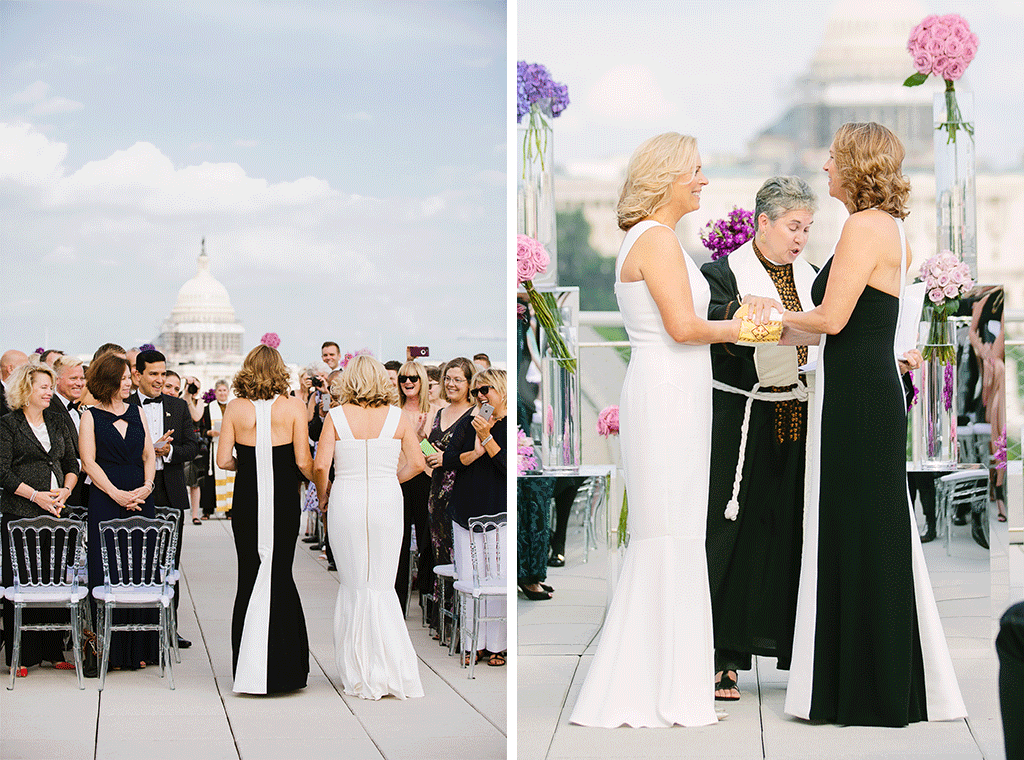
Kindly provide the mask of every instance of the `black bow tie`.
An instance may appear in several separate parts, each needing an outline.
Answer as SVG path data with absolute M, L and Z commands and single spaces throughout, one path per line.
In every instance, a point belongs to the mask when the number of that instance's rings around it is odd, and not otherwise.
M 67 405 L 67 410 L 78 410 L 79 406 L 80 406 L 79 402 L 75 401 L 69 401 Z
M 161 403 L 161 399 L 159 396 L 154 398 L 143 397 L 143 402 L 142 400 L 143 405 L 154 403 Z

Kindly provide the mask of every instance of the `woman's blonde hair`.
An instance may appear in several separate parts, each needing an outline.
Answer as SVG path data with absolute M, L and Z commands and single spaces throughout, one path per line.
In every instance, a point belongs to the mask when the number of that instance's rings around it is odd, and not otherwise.
M 849 212 L 853 213 L 871 208 L 877 208 L 901 219 L 908 215 L 907 206 L 911 183 L 902 173 L 901 165 L 905 155 L 905 149 L 898 137 L 889 129 L 875 122 L 861 123 L 850 122 L 841 126 L 834 137 L 833 146 L 833 161 L 838 172 L 841 184 L 847 195 L 846 206 Z
M 9 405 L 12 410 L 18 410 L 26 406 L 31 395 L 36 374 L 43 374 L 49 376 L 51 383 L 51 387 L 56 383 L 56 375 L 48 364 L 42 363 L 36 364 L 29 362 L 15 369 L 7 381 L 6 392 Z
M 273 399 L 282 394 L 287 394 L 290 388 L 290 374 L 279 352 L 275 349 L 264 344 L 260 344 L 250 351 L 243 361 L 242 369 L 235 375 L 233 382 L 234 393 L 237 397 L 253 400 L 264 400 Z
M 677 133 L 669 132 L 650 138 L 637 148 L 629 162 L 626 179 L 621 192 L 617 208 L 618 226 L 626 231 L 668 203 L 671 197 L 671 185 L 682 174 L 696 171 L 698 154 L 695 138 Z
M 469 386 L 471 390 L 482 385 L 487 385 L 491 386 L 507 399 L 507 390 L 506 371 L 492 367 L 492 368 L 481 370 L 473 375 Z M 475 401 L 479 407 L 480 401 L 478 396 Z
M 419 377 L 420 383 L 418 397 L 418 401 L 421 413 L 428 413 L 430 408 L 428 380 L 427 372 L 424 367 L 419 362 L 413 361 L 407 361 L 398 371 L 399 376 L 405 375 L 408 376 L 414 374 Z M 399 401 L 399 405 L 403 407 L 406 402 L 407 398 L 400 381 L 398 385 Z
M 375 407 L 397 405 L 399 400 L 398 392 L 388 377 L 383 365 L 372 357 L 365 355 L 358 355 L 350 359 L 341 374 L 332 381 L 330 388 L 331 395 L 342 404 L 353 404 L 365 407 Z

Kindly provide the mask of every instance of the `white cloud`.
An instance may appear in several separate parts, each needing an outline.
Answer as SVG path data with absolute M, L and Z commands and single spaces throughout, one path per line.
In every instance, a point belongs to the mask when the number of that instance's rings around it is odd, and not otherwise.
M 206 151 L 214 149 L 214 144 L 207 142 L 194 142 L 189 145 L 189 150 L 202 150 Z
M 41 263 L 45 267 L 52 267 L 67 266 L 76 263 L 78 259 L 77 251 L 73 247 L 65 245 L 59 245 L 52 251 L 44 256 Z
M 593 112 L 607 120 L 616 122 L 625 121 L 630 122 L 660 119 L 677 113 L 677 107 L 666 98 L 658 82 L 649 68 L 639 65 L 627 65 L 611 69 L 598 78 L 588 93 L 588 104 Z
M 241 147 L 245 147 L 249 148 L 259 146 L 259 140 L 245 139 L 239 139 L 235 141 L 235 145 Z
M 23 186 L 43 188 L 52 185 L 64 174 L 63 162 L 67 154 L 67 144 L 53 141 L 27 123 L 0 123 L 0 182 L 11 181 Z
M 37 81 L 11 97 L 11 102 L 16 103 L 35 103 L 44 99 L 48 93 L 50 86 L 46 83 L 42 81 Z
M 49 115 L 80 110 L 85 107 L 82 103 L 58 96 L 49 96 L 50 85 L 40 80 L 35 82 L 11 97 L 11 102 L 18 104 L 34 104 L 28 113 L 32 115 Z

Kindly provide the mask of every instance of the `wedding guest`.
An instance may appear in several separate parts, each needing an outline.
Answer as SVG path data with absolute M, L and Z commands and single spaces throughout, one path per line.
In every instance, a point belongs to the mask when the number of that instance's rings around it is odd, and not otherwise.
M 332 341 L 327 341 L 322 344 L 321 353 L 321 359 L 332 371 L 338 369 L 341 356 L 338 344 Z
M 388 378 L 397 389 L 399 369 L 401 369 L 402 363 L 396 360 L 391 360 L 384 363 L 384 365 Z
M 0 420 L 0 523 L 2 558 L 2 584 L 9 589 L 14 584 L 8 526 L 11 521 L 44 515 L 59 516 L 78 479 L 79 467 L 74 439 L 70 426 L 58 412 L 49 408 L 53 393 L 54 373 L 46 363 L 35 365 L 26 362 L 17 367 L 6 379 L 11 411 Z M 62 633 L 56 631 L 24 631 L 19 659 L 22 668 L 48 661 L 61 667 L 64 662 Z M 14 616 L 13 603 L 3 600 L 3 638 L 6 663 L 10 667 L 13 642 Z M 26 624 L 58 622 L 62 613 L 42 610 L 25 610 L 22 617 Z M 49 547 L 41 545 L 39 549 L 44 554 Z
M 911 183 L 902 175 L 903 145 L 889 129 L 874 123 L 847 123 L 837 130 L 824 166 L 830 194 L 850 212 L 833 254 L 816 277 L 811 293 L 815 307 L 802 312 L 789 309 L 782 316 L 787 344 L 821 341 L 815 383 L 816 404 L 808 462 L 810 472 L 791 670 L 784 711 L 797 717 L 840 724 L 900 727 L 916 721 L 960 719 L 966 714 L 942 628 L 908 497 L 906 471 L 907 410 L 895 347 L 895 338 L 911 256 L 902 221 L 906 216 Z
M 414 525 L 419 558 L 417 565 L 417 585 L 421 598 L 433 588 L 434 576 L 434 554 L 429 532 L 428 501 L 431 483 L 430 472 L 421 472 L 401 484 L 404 507 L 404 532 L 395 585 L 403 612 L 408 609 L 411 540 Z M 399 406 L 418 441 L 427 437 L 430 406 L 426 371 L 421 363 L 414 361 L 407 361 L 399 368 L 398 379 Z
M 972 304 L 972 318 L 969 330 L 969 340 L 977 358 L 981 378 L 981 400 L 985 421 L 990 424 L 989 454 L 994 457 L 1000 438 L 1005 436 L 1006 426 L 1005 361 L 1005 332 L 1002 328 L 1003 296 L 1001 288 L 984 294 Z M 999 522 L 1006 522 L 1005 499 L 1005 480 L 1006 470 L 992 467 L 990 473 L 993 494 L 997 507 L 997 518 Z
M 13 371 L 18 367 L 24 364 L 28 363 L 28 356 L 23 352 L 16 349 L 10 349 L 0 356 L 0 416 L 4 416 L 11 410 L 7 398 L 7 381 Z
M 474 371 L 474 365 L 465 357 L 458 357 L 449 361 L 441 368 L 443 379 L 441 399 L 448 405 L 434 414 L 428 438 L 429 442 L 436 451 L 426 456 L 427 467 L 431 468 L 431 483 L 428 503 L 429 525 L 435 565 L 453 563 L 453 539 L 450 500 L 456 477 L 456 469 L 443 467 L 443 454 L 450 446 L 459 422 L 470 415 L 474 407 L 471 397 L 469 383 Z M 435 575 L 433 593 L 435 600 L 445 599 L 449 606 L 448 612 L 454 611 L 454 592 L 451 579 Z M 440 609 L 435 607 L 430 618 L 430 625 L 437 633 L 437 639 L 441 636 Z
M 128 403 L 141 406 L 153 444 L 155 457 L 152 497 L 156 506 L 172 507 L 182 513 L 178 521 L 176 549 L 174 558 L 175 566 L 180 568 L 184 517 L 189 508 L 189 499 L 183 465 L 194 458 L 199 448 L 199 441 L 186 403 L 177 397 L 165 394 L 166 360 L 161 351 L 145 350 L 138 353 L 134 374 L 138 390 L 129 395 Z M 177 611 L 180 598 L 179 584 L 175 582 L 173 603 Z M 192 642 L 178 635 L 178 648 L 189 648 Z
M 93 364 L 102 356 L 108 353 L 112 353 L 123 358 L 127 359 L 127 353 L 125 349 L 118 344 L 110 343 L 105 343 L 98 348 L 94 353 L 92 360 Z M 90 392 L 87 384 L 80 400 L 80 408 L 87 408 L 95 405 L 97 402 Z M 88 367 L 86 367 L 86 377 L 88 377 Z
M 805 383 L 797 369 L 816 357 L 817 348 L 716 344 L 711 347 L 714 380 L 746 394 L 758 390 L 751 403 L 746 395 L 716 388 L 713 393 L 712 451 L 706 541 L 714 629 L 716 700 L 738 700 L 737 671 L 751 669 L 751 655 L 777 658 L 779 669 L 789 670 L 800 563 L 807 408 Z M 754 237 L 728 255 L 700 268 L 710 286 L 709 320 L 732 319 L 743 304 L 756 309 L 769 297 L 796 312 L 812 304 L 810 290 L 817 270 L 802 258 L 818 203 L 808 184 L 796 176 L 781 176 L 769 178 L 756 193 L 753 218 L 756 229 Z M 741 441 L 747 442 L 741 458 Z M 734 502 L 736 515 L 728 509 Z
M 57 360 L 64 355 L 64 352 L 60 350 L 51 349 L 43 352 L 40 357 L 40 361 L 48 365 L 52 368 Z
M 472 571 L 472 545 L 483 540 L 479 534 L 470 534 L 468 518 L 507 513 L 506 483 L 507 395 L 506 374 L 503 370 L 489 369 L 477 372 L 470 381 L 471 396 L 476 399 L 475 414 L 461 419 L 452 437 L 452 445 L 443 453 L 443 467 L 457 471 L 450 501 L 453 525 L 454 561 L 459 578 L 470 578 Z M 486 658 L 490 666 L 506 665 L 507 647 L 507 627 L 504 621 L 481 623 L 478 651 L 471 653 L 472 608 L 467 605 L 462 610 L 463 649 L 467 664 L 474 653 L 478 662 Z M 482 606 L 483 615 L 496 617 L 506 614 L 506 599 L 487 599 Z M 506 529 L 501 527 L 497 540 L 501 549 L 499 561 L 505 563 L 508 555 Z M 493 410 L 489 418 L 479 412 L 486 402 Z M 505 576 L 508 567 L 500 566 L 497 575 Z
M 113 353 L 106 353 L 90 365 L 86 381 L 88 389 L 97 404 L 82 413 L 79 441 L 83 472 L 90 477 L 88 516 L 88 573 L 90 589 L 104 585 L 104 568 L 100 545 L 99 524 L 104 521 L 138 514 L 151 518 L 155 516 L 153 495 L 156 459 L 146 420 L 139 406 L 127 403 L 131 390 L 131 374 L 127 360 Z M 111 635 L 108 669 L 128 668 L 134 670 L 159 660 L 159 640 L 157 631 L 115 631 Z M 151 623 L 156 621 L 156 611 L 115 610 L 114 623 Z
M 437 411 L 441 409 L 445 404 L 441 396 L 442 390 L 442 372 L 441 367 L 431 365 L 426 367 L 428 378 L 428 384 L 429 398 L 431 409 L 430 417 L 433 418 Z
M 488 354 L 480 352 L 474 355 L 473 358 L 473 362 L 479 370 L 491 368 L 491 363 Z
M 193 525 L 202 525 L 201 512 L 201 496 L 202 484 L 206 476 L 209 453 L 209 442 L 208 430 L 204 427 L 206 402 L 198 395 L 202 384 L 193 376 L 187 376 L 183 378 L 184 386 L 181 397 L 186 403 L 196 436 L 200 442 L 195 458 L 184 465 L 186 484 L 188 488 L 192 521 Z
M 81 407 L 80 402 L 84 394 L 85 382 L 84 364 L 81 359 L 71 356 L 60 356 L 54 364 L 56 381 L 49 408 L 57 412 L 72 427 L 68 428 L 72 434 L 76 455 L 78 454 L 78 434 L 81 416 Z M 86 477 L 80 477 L 67 501 L 69 506 L 87 506 L 88 500 Z

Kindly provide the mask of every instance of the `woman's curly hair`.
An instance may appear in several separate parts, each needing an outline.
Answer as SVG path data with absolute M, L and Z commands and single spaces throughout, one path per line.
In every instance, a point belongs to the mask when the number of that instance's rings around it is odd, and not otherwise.
M 279 352 L 275 349 L 261 343 L 250 351 L 244 359 L 242 369 L 234 376 L 233 389 L 237 397 L 253 400 L 262 400 L 273 399 L 280 395 L 289 393 L 290 387 L 290 374 Z
M 905 155 L 905 149 L 898 137 L 889 129 L 875 122 L 861 123 L 850 122 L 840 127 L 835 136 L 833 144 L 833 159 L 843 188 L 848 196 L 845 203 L 850 213 L 873 208 L 877 208 L 901 219 L 909 214 L 907 207 L 911 183 L 902 173 L 901 165 Z
M 629 162 L 626 179 L 617 206 L 618 227 L 625 231 L 667 204 L 671 197 L 671 186 L 678 176 L 696 171 L 698 155 L 695 138 L 677 133 L 669 132 L 650 138 L 637 148 Z

